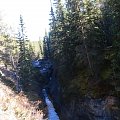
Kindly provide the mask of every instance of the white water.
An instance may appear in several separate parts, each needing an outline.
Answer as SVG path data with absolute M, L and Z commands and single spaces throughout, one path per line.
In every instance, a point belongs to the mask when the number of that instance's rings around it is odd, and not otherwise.
M 3 78 L 5 76 L 3 72 L 0 70 L 0 73 Z
M 48 109 L 48 120 L 60 120 L 58 116 L 52 103 L 49 99 L 48 97 L 45 89 L 43 89 L 43 93 L 45 97 L 45 101 L 47 105 Z

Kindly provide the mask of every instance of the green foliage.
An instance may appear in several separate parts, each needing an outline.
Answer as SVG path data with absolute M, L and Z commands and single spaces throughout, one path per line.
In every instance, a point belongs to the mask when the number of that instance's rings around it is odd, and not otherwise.
M 13 68 L 14 70 L 15 63 L 16 65 L 17 57 L 17 53 L 14 43 L 15 45 L 15 39 L 6 33 L 5 33 L 1 35 L 0 40 L 0 55 L 1 53 L 0 57 L 0 61 L 4 63 L 5 67 L 8 68 L 6 67 Z
M 32 66 L 31 61 L 32 63 L 32 58 L 31 54 L 33 53 L 31 45 L 29 45 L 29 42 L 27 38 L 26 38 L 24 26 L 23 19 L 21 15 L 20 17 L 20 30 L 18 36 L 19 53 L 19 56 L 17 70 L 18 68 L 18 74 L 20 78 L 20 84 L 22 85 L 23 89 L 27 89 L 25 88 L 29 85 L 29 81 L 31 80 L 31 72 Z
M 17 68 L 18 74 L 20 78 L 20 83 L 19 83 L 22 87 L 23 91 L 27 92 L 31 90 L 31 91 L 36 89 L 35 87 L 39 85 L 40 81 L 40 74 L 39 70 L 35 69 L 32 65 L 32 61 L 37 58 L 41 57 L 40 51 L 41 52 L 42 52 L 40 47 L 42 46 L 37 42 L 31 42 L 26 38 L 24 26 L 23 19 L 21 15 L 20 17 L 20 30 L 18 36 L 18 40 L 19 52 L 19 56 Z M 39 53 L 39 57 L 38 56 L 38 51 Z M 36 48 L 37 50 L 34 49 Z M 37 45 L 38 43 L 38 47 Z
M 43 57 L 43 49 L 42 40 L 41 39 L 38 41 L 30 41 L 29 51 L 32 52 L 29 54 L 33 56 L 31 56 L 32 59 L 36 59 L 37 58 L 38 59 Z
M 119 73 L 120 75 L 120 66 L 119 62 L 120 56 L 120 36 L 119 38 L 120 29 L 119 25 L 120 19 L 120 9 L 118 0 L 109 1 L 111 0 L 104 1 L 94 0 L 95 1 L 89 0 L 66 0 L 64 6 L 60 0 L 56 0 L 55 3 L 55 13 L 52 7 L 51 12 L 51 20 L 50 25 L 51 29 L 50 33 L 51 47 L 52 58 L 56 63 L 58 67 L 58 74 L 60 78 L 60 82 L 62 87 L 64 96 L 70 96 L 68 95 L 74 96 L 72 92 L 78 96 L 89 94 L 90 89 L 94 96 L 101 96 L 99 90 L 95 89 L 98 87 L 93 88 L 91 84 L 95 83 L 95 87 L 101 81 L 109 81 L 105 83 L 108 89 L 98 85 L 101 91 L 101 87 L 105 93 L 106 90 L 106 94 L 110 94 L 111 90 L 111 85 L 115 88 L 117 84 L 120 80 Z

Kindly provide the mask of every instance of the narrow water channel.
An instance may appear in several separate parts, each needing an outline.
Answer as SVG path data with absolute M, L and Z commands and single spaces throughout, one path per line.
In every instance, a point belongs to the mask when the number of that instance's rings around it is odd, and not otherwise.
M 48 110 L 48 120 L 60 120 L 58 114 L 56 112 L 54 107 L 52 103 L 48 97 L 48 96 L 45 89 L 43 89 L 43 93 L 45 98 L 45 100 Z

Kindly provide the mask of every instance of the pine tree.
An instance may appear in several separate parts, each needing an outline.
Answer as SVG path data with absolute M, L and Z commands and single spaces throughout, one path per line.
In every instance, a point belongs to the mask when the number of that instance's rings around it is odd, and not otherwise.
M 113 35 L 112 38 L 112 50 L 111 54 L 112 58 L 111 56 L 111 61 L 112 65 L 110 66 L 112 66 L 113 76 L 112 82 L 115 86 L 116 92 L 117 90 L 117 95 L 120 96 L 120 74 L 119 76 L 120 72 L 120 63 L 119 65 L 120 57 L 120 53 L 119 55 L 120 51 L 120 25 L 119 27 L 120 19 L 120 5 L 119 0 L 115 0 L 111 1 L 110 0 L 106 0 L 106 4 L 108 5 L 111 10 L 110 14 L 113 21 L 112 25 L 110 29 L 111 29 Z
M 45 32 L 45 37 L 44 38 L 43 45 L 44 57 L 46 59 L 50 59 L 50 40 L 48 36 L 46 30 Z
M 113 90 L 114 86 L 118 88 L 119 84 L 119 59 L 120 57 L 119 52 L 120 48 L 119 41 L 120 37 L 119 36 L 120 26 L 119 28 L 120 16 L 120 12 L 118 0 L 114 0 L 112 1 L 108 0 L 104 1 L 100 0 L 66 0 L 64 7 L 61 3 L 61 0 L 55 0 L 55 10 L 51 9 L 50 38 L 51 42 L 52 58 L 56 63 L 58 67 L 62 86 L 65 90 L 63 91 L 73 92 L 77 93 L 84 94 L 91 90 L 91 93 L 99 96 L 100 92 L 95 88 L 103 89 L 98 85 L 104 83 L 107 87 L 103 94 L 101 91 L 102 96 L 105 92 L 111 94 L 111 87 L 113 88 L 112 91 L 117 92 Z M 71 91 L 71 86 L 74 88 Z M 93 89 L 93 85 L 98 87 L 94 87 Z M 116 83 L 117 85 L 112 85 Z
M 20 27 L 20 30 L 18 34 L 18 39 L 19 49 L 19 53 L 18 68 L 18 74 L 20 78 L 20 83 L 23 87 L 23 89 L 27 89 L 26 88 L 29 82 L 31 69 L 31 58 L 29 50 L 29 42 L 25 34 L 25 30 L 22 16 L 20 14 L 20 25 L 19 23 Z
M 39 41 L 38 41 L 40 53 L 39 54 L 40 57 L 38 58 L 42 58 L 43 56 L 43 50 L 42 46 L 43 46 L 40 38 L 39 37 Z
M 12 61 L 11 60 L 13 48 L 12 42 L 13 44 L 13 42 L 9 35 L 5 35 L 3 36 L 4 40 L 3 44 L 4 50 L 2 54 L 2 59 L 4 62 L 6 68 L 7 70 L 8 65 L 11 66 L 12 66 Z

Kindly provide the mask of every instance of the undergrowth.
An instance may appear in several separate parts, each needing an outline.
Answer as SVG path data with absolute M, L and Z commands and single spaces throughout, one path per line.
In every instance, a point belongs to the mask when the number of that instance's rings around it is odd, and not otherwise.
M 43 114 L 42 110 L 38 110 L 37 108 L 39 103 L 40 105 L 41 101 L 37 100 L 39 101 L 33 102 L 28 100 L 28 99 L 23 93 L 17 94 L 10 89 L 10 88 L 0 81 L 0 102 L 1 100 L 0 105 L 0 120 L 43 120 Z

